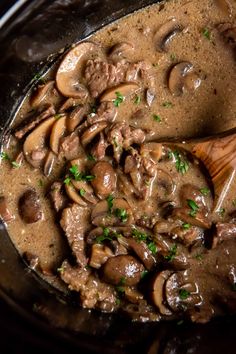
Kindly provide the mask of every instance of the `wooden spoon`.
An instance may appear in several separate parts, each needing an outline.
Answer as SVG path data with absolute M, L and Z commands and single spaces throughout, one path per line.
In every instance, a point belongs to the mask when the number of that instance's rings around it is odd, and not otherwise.
M 208 171 L 212 181 L 215 195 L 214 202 L 214 212 L 219 212 L 225 200 L 226 195 L 230 192 L 232 196 L 232 200 L 236 198 L 236 128 L 207 138 L 189 140 L 180 142 L 162 143 L 165 145 L 175 145 L 183 149 L 188 151 L 202 161 L 202 162 Z

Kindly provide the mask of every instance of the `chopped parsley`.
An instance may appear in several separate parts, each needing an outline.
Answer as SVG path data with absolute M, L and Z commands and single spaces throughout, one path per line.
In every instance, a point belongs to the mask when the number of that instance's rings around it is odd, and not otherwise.
M 196 202 L 190 199 L 187 199 L 187 203 L 189 207 L 192 210 L 189 213 L 190 216 L 195 217 L 199 209 L 199 207 L 196 203 Z
M 113 204 L 114 197 L 111 195 L 109 195 L 106 199 L 108 206 L 109 213 L 111 213 L 112 212 Z
M 78 166 L 74 165 L 72 165 L 72 166 L 69 170 L 73 178 L 77 181 L 91 181 L 96 177 L 92 175 L 88 175 L 85 173 L 81 172 L 78 170 Z
M 203 36 L 207 39 L 210 40 L 211 38 L 211 34 L 208 28 L 203 28 L 202 31 Z
M 58 268 L 57 267 L 57 272 L 62 273 L 64 270 L 64 268 L 62 267 Z
M 172 102 L 168 101 L 164 102 L 163 102 L 162 106 L 166 108 L 172 108 L 173 106 Z
M 95 241 L 98 243 L 101 243 L 106 240 L 112 241 L 113 237 L 112 239 L 112 235 L 110 235 L 110 231 L 109 228 L 104 228 L 103 230 L 103 234 L 100 236 L 96 237 Z
M 202 195 L 206 196 L 210 193 L 210 189 L 206 187 L 202 188 L 201 187 L 200 191 Z
M 82 187 L 79 191 L 80 196 L 82 196 L 82 198 L 85 194 L 86 192 Z
M 60 113 L 56 114 L 55 113 L 54 117 L 57 121 L 58 120 L 64 116 L 64 114 Z
M 148 275 L 149 271 L 148 270 L 144 270 L 141 274 L 141 279 L 143 279 Z
M 149 244 L 148 242 L 148 247 L 149 249 L 152 253 L 153 254 L 155 255 L 157 252 L 157 247 L 155 243 L 154 242 L 150 242 Z
M 134 228 L 132 230 L 132 237 L 136 239 L 138 243 L 142 241 L 146 243 L 149 250 L 155 255 L 157 252 L 157 247 L 155 243 L 150 236 Z
M 195 258 L 200 261 L 203 259 L 203 258 L 202 254 L 197 254 L 196 256 L 195 254 Z
M 96 159 L 92 154 L 88 154 L 87 157 L 88 160 L 91 161 L 96 161 Z
M 121 301 L 120 298 L 116 298 L 116 302 L 115 300 L 116 305 L 120 305 Z
M 236 200 L 235 198 L 232 202 L 233 206 L 235 206 L 236 208 Z
M 159 115 L 153 114 L 153 118 L 156 122 L 160 123 L 161 121 L 161 117 Z
M 171 248 L 167 256 L 164 257 L 166 261 L 167 260 L 169 262 L 173 261 L 175 257 L 177 254 L 177 244 L 174 244 Z
M 116 93 L 115 91 L 116 98 L 117 99 L 113 100 L 115 107 L 119 107 L 122 102 L 123 104 L 124 98 L 124 97 L 121 93 L 117 91 Z
M 179 151 L 175 150 L 174 152 L 171 152 L 168 154 L 172 153 L 175 159 L 175 166 L 177 171 L 183 175 L 189 170 L 189 165 L 188 161 L 185 160 Z
M 225 209 L 224 208 L 220 208 L 218 211 L 218 214 L 222 217 L 224 217 L 225 211 Z
M 20 168 L 20 164 L 15 161 L 11 161 L 11 163 L 12 167 L 16 169 Z
M 125 277 L 121 277 L 119 282 L 117 286 L 116 287 L 117 292 L 122 293 L 126 292 L 125 291 L 123 287 L 125 285 L 126 281 Z
M 175 61 L 176 60 L 176 56 L 173 52 L 170 56 L 171 61 Z
M 38 183 L 39 187 L 43 187 L 44 183 L 42 179 L 39 179 Z
M 188 223 L 184 223 L 182 226 L 184 230 L 188 230 L 191 226 L 192 225 Z
M 138 105 L 141 103 L 141 96 L 140 95 L 136 95 L 134 101 L 135 104 Z
M 116 210 L 115 208 L 114 215 L 117 216 L 121 221 L 122 222 L 126 222 L 128 220 L 128 216 L 127 211 L 123 208 L 117 208 Z
M 9 155 L 5 152 L 1 152 L 0 155 L 0 159 L 2 160 L 9 161 L 10 159 Z
M 71 181 L 71 179 L 72 178 L 68 177 L 64 180 L 64 184 L 69 185 Z
M 185 300 L 190 296 L 190 292 L 185 289 L 180 289 L 179 292 L 179 296 L 181 300 Z

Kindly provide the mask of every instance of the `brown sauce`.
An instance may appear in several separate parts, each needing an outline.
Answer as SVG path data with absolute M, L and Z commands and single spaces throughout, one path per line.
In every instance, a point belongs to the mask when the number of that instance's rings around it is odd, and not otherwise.
M 14 124 L 10 141 L 2 154 L 0 174 L 0 215 L 6 223 L 11 238 L 18 251 L 45 280 L 66 293 L 72 290 L 79 292 L 81 306 L 110 312 L 121 311 L 138 321 L 185 318 L 198 322 L 207 322 L 212 316 L 236 312 L 236 198 L 232 194 L 235 181 L 231 184 L 220 207 L 216 210 L 216 187 L 204 159 L 198 159 L 188 146 L 175 144 L 169 139 L 185 140 L 213 135 L 235 127 L 236 102 L 235 98 L 236 86 L 235 57 L 236 49 L 235 4 L 229 0 L 200 2 L 179 0 L 153 5 L 113 23 L 96 33 L 85 42 L 74 47 L 35 87 L 25 99 Z

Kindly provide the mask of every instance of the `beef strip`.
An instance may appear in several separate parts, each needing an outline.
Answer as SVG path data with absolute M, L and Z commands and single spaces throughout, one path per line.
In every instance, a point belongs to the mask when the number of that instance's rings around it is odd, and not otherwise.
M 217 223 L 215 227 L 216 227 L 215 234 L 213 237 L 212 248 L 215 248 L 216 246 L 224 241 L 226 241 L 236 237 L 236 224 L 230 223 Z
M 80 293 L 80 298 L 82 306 L 86 308 L 99 308 L 105 311 L 113 311 L 116 306 L 116 293 L 114 289 L 109 285 L 101 281 L 96 274 L 92 274 L 90 269 L 82 268 L 78 267 L 80 266 L 73 267 L 67 262 L 69 261 L 64 261 L 62 265 L 60 274 L 62 279 L 68 286 L 70 290 L 76 291 Z
M 68 203 L 68 199 L 63 192 L 63 183 L 55 181 L 51 186 L 50 191 L 50 197 L 55 210 L 58 212 L 63 209 L 64 209 L 67 203 Z
M 83 267 L 87 264 L 87 259 L 85 253 L 85 242 L 84 238 L 86 233 L 90 228 L 90 212 L 89 208 L 82 207 L 74 203 L 72 206 L 64 209 L 61 217 L 60 224 L 65 233 L 69 244 L 76 259 L 78 264 Z

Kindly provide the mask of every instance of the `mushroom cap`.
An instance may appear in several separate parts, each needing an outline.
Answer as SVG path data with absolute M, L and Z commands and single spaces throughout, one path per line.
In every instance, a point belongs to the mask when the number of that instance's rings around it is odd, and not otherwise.
M 195 91 L 201 84 L 201 80 L 199 76 L 194 72 L 193 71 L 193 65 L 189 62 L 180 62 L 173 67 L 170 72 L 168 80 L 168 86 L 171 93 L 175 96 L 181 96 L 184 92 L 185 91 Z
M 63 95 L 67 97 L 80 98 L 86 98 L 88 95 L 88 91 L 79 81 L 79 76 L 81 73 L 83 65 L 83 58 L 87 56 L 92 52 L 100 50 L 99 46 L 94 43 L 90 42 L 81 42 L 70 50 L 64 57 L 59 66 L 56 75 L 56 84 L 58 89 Z
M 160 313 L 167 316 L 172 314 L 171 310 L 164 304 L 165 300 L 164 285 L 166 281 L 171 275 L 173 272 L 169 270 L 165 270 L 161 272 L 156 274 L 153 280 L 151 291 L 151 297 L 153 302 L 158 308 Z
M 60 118 L 56 120 L 54 124 L 53 125 L 50 137 L 50 146 L 52 151 L 53 151 L 57 156 L 59 152 L 60 140 L 63 136 L 65 134 L 67 127 L 66 129 L 67 116 L 65 115 L 61 116 L 60 117 Z
M 158 52 L 166 52 L 167 50 L 167 46 L 174 36 L 178 33 L 182 31 L 182 26 L 177 22 L 176 18 L 172 18 L 159 27 L 154 36 L 155 45 Z
M 45 150 L 46 140 L 49 135 L 51 132 L 52 126 L 53 126 L 55 122 L 55 118 L 54 117 L 50 117 L 44 121 L 31 132 L 26 139 L 23 146 L 23 151 L 26 159 L 32 166 L 36 168 L 40 167 L 41 163 L 42 163 L 42 159 L 33 159 L 32 153 L 36 152 L 43 152 L 41 153 L 45 155 Z
M 92 175 L 96 176 L 95 177 L 91 182 L 92 186 L 94 188 L 96 195 L 102 199 L 106 197 L 114 191 L 116 187 L 117 178 L 114 170 L 110 163 L 105 161 L 98 161 L 94 166 L 91 171 Z
M 114 87 L 108 89 L 104 92 L 100 98 L 101 103 L 102 102 L 107 101 L 115 101 L 117 97 L 117 94 L 115 93 L 119 93 L 124 99 L 130 96 L 140 90 L 140 86 L 137 83 L 133 82 L 126 82 Z

